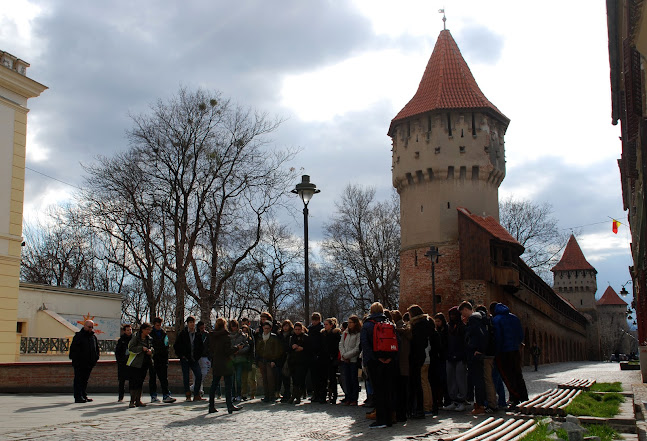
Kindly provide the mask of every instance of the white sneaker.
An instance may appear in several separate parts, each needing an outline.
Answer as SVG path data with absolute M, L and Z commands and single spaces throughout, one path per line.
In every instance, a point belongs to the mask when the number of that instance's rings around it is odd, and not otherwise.
M 172 403 L 176 401 L 176 399 L 170 396 L 169 396 L 163 399 L 164 404 L 165 403 Z
M 156 397 L 151 397 L 151 403 L 157 403 L 161 401 Z
M 460 403 L 456 406 L 455 411 L 460 412 L 464 412 L 466 408 L 464 403 Z
M 457 404 L 458 403 L 453 403 L 447 404 L 449 405 L 443 407 L 442 409 L 446 411 L 452 411 L 456 410 Z

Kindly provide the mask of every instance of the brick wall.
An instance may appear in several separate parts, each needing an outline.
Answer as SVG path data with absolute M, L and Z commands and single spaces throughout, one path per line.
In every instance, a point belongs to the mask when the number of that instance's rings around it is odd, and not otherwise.
M 74 372 L 70 361 L 45 361 L 41 362 L 7 363 L 0 363 L 0 393 L 67 393 L 72 394 Z M 116 394 L 118 382 L 116 360 L 100 360 L 92 372 L 88 386 L 88 393 L 105 392 L 112 392 Z M 169 388 L 175 397 L 183 396 L 182 374 L 179 359 L 171 359 L 169 363 L 168 377 L 169 381 Z M 211 373 L 208 373 L 205 384 L 211 386 Z M 148 387 L 148 376 L 144 385 L 145 392 Z M 158 383 L 158 392 L 161 396 L 161 391 Z
M 426 313 L 432 314 L 432 293 L 431 264 L 429 259 L 424 256 L 429 247 L 423 247 L 401 251 L 400 255 L 401 261 L 400 310 L 405 311 L 412 304 L 420 305 Z M 436 311 L 446 313 L 451 307 L 459 304 L 462 299 L 460 281 L 460 265 L 458 244 L 439 246 L 439 251 L 442 255 L 435 267 L 436 295 L 440 297 L 440 301 L 437 305 Z

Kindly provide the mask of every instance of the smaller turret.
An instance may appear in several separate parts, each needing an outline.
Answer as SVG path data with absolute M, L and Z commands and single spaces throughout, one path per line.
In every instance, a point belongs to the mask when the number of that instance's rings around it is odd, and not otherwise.
M 551 270 L 554 275 L 554 284 L 553 289 L 563 297 L 565 297 L 577 310 L 594 310 L 596 307 L 595 295 L 597 290 L 596 270 L 585 258 L 577 241 L 573 235 L 571 235 L 561 259 Z

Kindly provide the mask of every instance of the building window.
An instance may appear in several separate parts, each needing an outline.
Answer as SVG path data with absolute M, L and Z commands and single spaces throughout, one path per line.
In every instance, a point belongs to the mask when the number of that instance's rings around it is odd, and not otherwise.
M 17 324 L 16 333 L 21 334 L 23 333 L 24 326 L 24 322 L 17 322 Z
M 451 137 L 453 136 L 452 132 L 451 121 L 451 115 L 448 111 L 447 116 L 447 125 L 449 136 Z

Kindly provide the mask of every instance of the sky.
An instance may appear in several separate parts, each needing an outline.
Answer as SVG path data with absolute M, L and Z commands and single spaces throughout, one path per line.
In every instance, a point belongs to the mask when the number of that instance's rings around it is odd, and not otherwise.
M 25 219 L 37 219 L 48 205 L 68 201 L 83 181 L 83 164 L 91 163 L 98 157 L 127 149 L 126 131 L 132 126 L 129 114 L 143 113 L 154 100 L 170 98 L 181 87 L 218 90 L 235 101 L 286 119 L 272 137 L 276 146 L 302 149 L 292 164 L 322 190 L 310 204 L 310 239 L 316 244 L 322 237 L 322 227 L 344 187 L 350 183 L 374 186 L 380 199 L 392 193 L 390 139 L 386 134 L 391 120 L 414 94 L 443 24 L 438 9 L 445 8 L 449 28 L 482 91 L 511 121 L 505 137 L 507 174 L 500 188 L 500 199 L 512 196 L 551 204 L 562 231 L 579 231 L 578 241 L 588 261 L 598 270 L 598 298 L 610 283 L 617 293 L 629 279 L 630 235 L 623 209 L 617 161 L 621 154 L 620 128 L 612 125 L 605 1 L 582 0 L 533 2 L 503 1 L 333 0 L 147 1 L 76 2 L 12 0 L 0 9 L 0 48 L 30 63 L 27 76 L 49 87 L 41 96 L 29 101 Z M 611 217 L 623 222 L 616 236 L 611 232 Z M 295 221 L 294 234 L 301 234 L 302 226 Z

